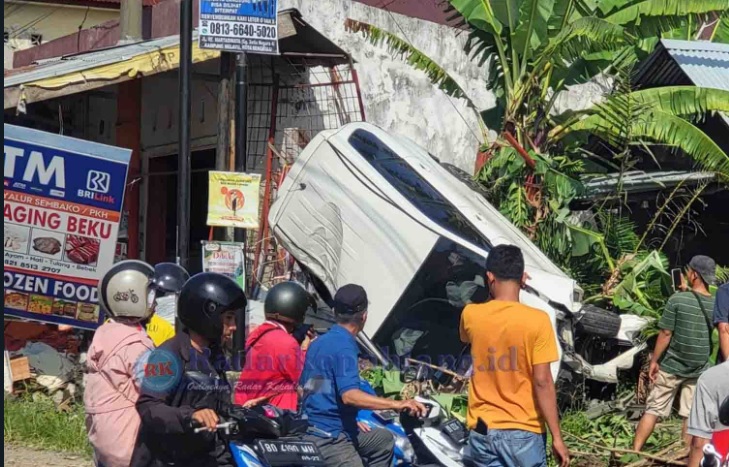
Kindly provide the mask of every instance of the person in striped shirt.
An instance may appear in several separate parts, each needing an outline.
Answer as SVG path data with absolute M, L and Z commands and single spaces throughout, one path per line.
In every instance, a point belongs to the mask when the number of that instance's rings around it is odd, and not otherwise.
M 691 440 L 686 433 L 687 423 L 697 379 L 710 365 L 711 348 L 712 316 L 715 301 L 708 289 L 715 280 L 716 263 L 709 257 L 700 255 L 692 258 L 685 270 L 685 283 L 681 290 L 670 297 L 659 322 L 660 331 L 658 336 L 650 365 L 649 373 L 653 386 L 646 402 L 646 410 L 637 428 L 633 449 L 639 452 L 652 433 L 658 420 L 670 416 L 675 397 L 680 393 L 680 405 L 679 416 L 684 419 L 683 430 L 684 439 L 687 443 Z

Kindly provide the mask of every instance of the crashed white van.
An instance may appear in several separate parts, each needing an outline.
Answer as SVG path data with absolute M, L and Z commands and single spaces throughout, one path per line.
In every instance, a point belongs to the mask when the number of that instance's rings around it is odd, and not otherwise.
M 388 357 L 427 356 L 434 361 L 447 355 L 460 356 L 465 349 L 458 336 L 460 312 L 467 303 L 485 301 L 488 297 L 484 279 L 485 259 L 492 246 L 505 243 L 519 246 L 523 251 L 529 276 L 528 287 L 522 294 L 522 302 L 548 312 L 556 329 L 565 367 L 603 382 L 617 382 L 617 368 L 631 368 L 634 355 L 644 347 L 632 347 L 630 331 L 636 331 L 646 323 L 624 320 L 614 314 L 581 305 L 583 291 L 478 192 L 467 179 L 440 164 L 438 160 L 413 142 L 366 123 L 354 123 L 317 135 L 297 159 L 281 188 L 269 216 L 274 235 L 313 278 L 323 298 L 333 295 L 337 288 L 350 282 L 365 286 L 370 299 L 369 316 L 365 331 Z M 620 358 L 601 365 L 590 365 L 574 352 L 575 330 L 621 340 L 626 345 Z M 556 378 L 560 365 L 555 364 L 553 371 Z

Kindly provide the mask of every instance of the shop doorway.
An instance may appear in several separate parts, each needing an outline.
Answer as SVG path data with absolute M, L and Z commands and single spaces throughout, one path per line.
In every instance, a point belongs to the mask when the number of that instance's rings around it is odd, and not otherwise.
M 150 158 L 148 174 L 146 178 L 148 185 L 146 209 L 143 208 L 147 222 L 145 226 L 145 260 L 152 264 L 167 261 L 176 262 L 177 230 L 177 212 L 178 200 L 177 185 L 178 154 L 172 155 Z M 210 228 L 206 226 L 208 195 L 208 173 L 215 168 L 215 149 L 193 151 L 191 159 L 190 214 L 190 252 L 189 273 L 194 274 L 202 271 L 201 241 L 207 240 Z

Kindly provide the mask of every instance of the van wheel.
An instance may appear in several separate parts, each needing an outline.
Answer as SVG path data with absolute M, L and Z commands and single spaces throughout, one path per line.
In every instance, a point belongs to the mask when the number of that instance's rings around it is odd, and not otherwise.
M 580 312 L 580 316 L 577 323 L 577 334 L 583 333 L 608 338 L 612 338 L 617 336 L 621 325 L 621 317 L 617 314 L 592 305 L 585 305 Z

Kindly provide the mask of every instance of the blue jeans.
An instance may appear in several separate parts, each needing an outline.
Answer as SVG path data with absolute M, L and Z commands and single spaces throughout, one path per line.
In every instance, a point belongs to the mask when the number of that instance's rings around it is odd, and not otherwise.
M 469 441 L 473 463 L 479 467 L 547 467 L 546 448 L 546 434 L 540 434 L 519 430 L 507 430 L 489 429 L 487 436 L 471 431 Z

